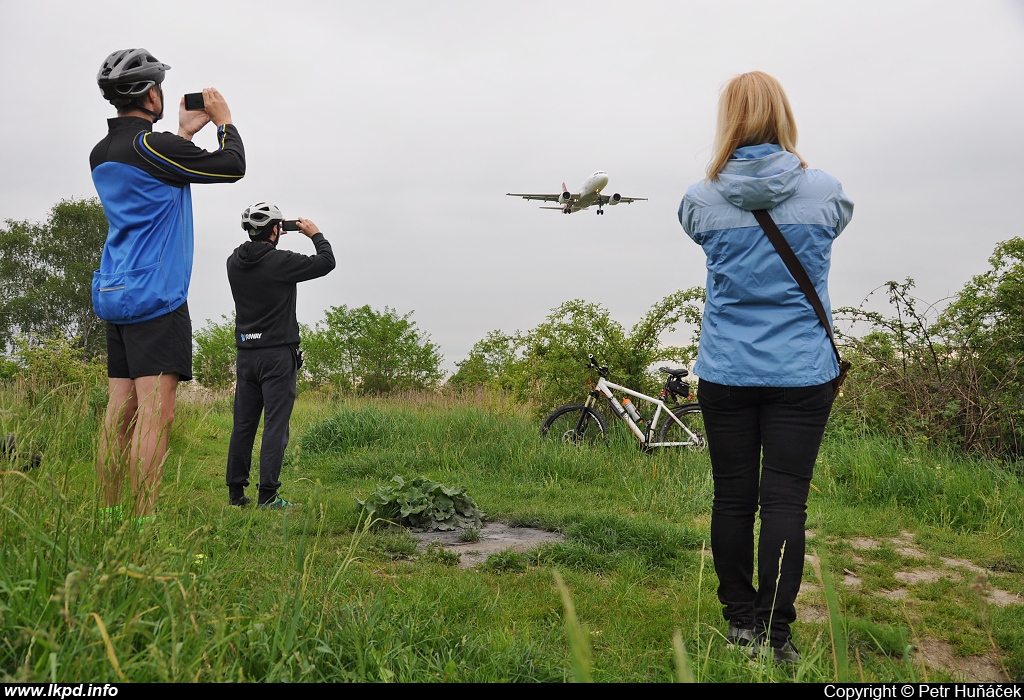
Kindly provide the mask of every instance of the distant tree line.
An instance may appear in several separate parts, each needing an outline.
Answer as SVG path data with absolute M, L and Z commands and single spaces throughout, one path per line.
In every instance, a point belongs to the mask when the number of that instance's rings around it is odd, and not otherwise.
M 101 204 L 94 198 L 81 200 L 63 200 L 51 209 L 45 222 L 16 221 L 8 219 L 0 229 L 0 347 L 10 356 L 19 342 L 34 346 L 56 337 L 69 339 L 88 359 L 105 353 L 105 324 L 92 313 L 91 286 L 93 271 L 97 269 L 108 228 Z
M 91 296 L 92 273 L 98 268 L 108 226 L 101 203 L 95 199 L 63 200 L 51 209 L 45 222 L 6 220 L 0 231 L 0 378 L 22 375 L 59 383 L 87 376 L 74 368 L 76 363 L 94 366 L 106 353 L 105 324 L 93 312 Z M 371 394 L 436 387 L 444 378 L 440 350 L 411 318 L 412 312 L 403 314 L 386 307 L 382 313 L 367 306 L 352 308 L 343 305 L 329 309 L 324 322 L 302 330 L 305 364 L 300 375 L 305 387 L 332 385 L 343 391 Z M 194 333 L 195 352 L 194 373 L 199 382 L 215 388 L 233 384 L 235 351 L 233 318 L 224 316 L 219 323 L 209 322 Z
M 944 307 L 924 304 L 913 295 L 913 279 L 881 286 L 889 312 L 849 307 L 835 310 L 845 354 L 855 365 L 834 410 L 830 430 L 892 433 L 913 441 L 1017 459 L 1024 457 L 1024 238 L 1013 238 L 998 245 L 990 259 L 991 269 L 972 278 Z M 705 289 L 694 286 L 663 298 L 628 330 L 600 304 L 577 299 L 561 304 L 533 329 L 508 333 L 495 329 L 475 344 L 446 385 L 454 390 L 482 388 L 509 393 L 544 410 L 580 398 L 593 375 L 586 363 L 589 353 L 610 367 L 612 380 L 655 394 L 661 379 L 654 370 L 658 363 L 684 364 L 695 358 Z M 71 200 L 56 203 L 44 222 L 6 220 L 0 231 L 0 378 L 53 374 L 56 382 L 97 375 L 105 350 L 104 324 L 92 312 L 91 283 L 108 228 L 98 199 Z M 340 391 L 376 395 L 398 391 L 437 388 L 444 380 L 440 350 L 412 319 L 412 313 L 342 305 L 329 308 L 322 322 L 302 329 L 305 363 L 300 376 L 303 387 L 332 387 Z M 195 331 L 195 378 L 212 387 L 230 386 L 234 379 L 234 324 L 227 315 Z M 663 337 L 682 323 L 692 330 L 687 345 L 663 345 Z M 92 368 L 83 374 L 75 363 Z
M 343 305 L 328 308 L 324 321 L 313 327 L 301 327 L 304 361 L 298 377 L 303 388 L 329 387 L 344 392 L 371 395 L 380 395 L 401 391 L 437 388 L 444 378 L 440 350 L 411 318 L 412 312 L 401 314 L 387 306 L 382 313 L 367 305 L 353 308 Z M 196 346 L 193 374 L 200 383 L 215 388 L 228 387 L 234 380 L 235 346 L 233 316 L 223 316 L 220 322 L 209 322 L 194 334 Z

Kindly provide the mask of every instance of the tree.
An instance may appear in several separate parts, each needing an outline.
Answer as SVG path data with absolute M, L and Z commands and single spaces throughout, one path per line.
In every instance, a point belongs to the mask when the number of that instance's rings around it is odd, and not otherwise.
M 591 373 L 586 363 L 589 353 L 610 367 L 612 380 L 649 393 L 657 391 L 660 379 L 650 372 L 651 365 L 661 361 L 684 363 L 695 357 L 704 300 L 704 288 L 696 287 L 679 291 L 659 301 L 627 332 L 602 305 L 577 299 L 566 302 L 554 309 L 542 323 L 526 333 L 505 334 L 494 330 L 473 346 L 467 358 L 457 364 L 459 370 L 448 383 L 457 387 L 483 385 L 510 391 L 519 398 L 536 400 L 542 410 L 570 401 L 579 400 Z M 660 337 L 681 322 L 694 326 L 692 342 L 684 347 L 663 346 Z
M 860 308 L 839 308 L 836 315 L 868 326 L 869 331 L 860 337 L 844 336 L 847 354 L 855 366 L 837 404 L 837 417 L 856 427 L 908 437 L 914 440 L 979 451 L 991 455 L 1020 457 L 1024 452 L 1024 239 L 1014 238 L 999 244 L 989 259 L 992 269 L 971 279 L 943 311 L 935 304 L 924 304 L 913 295 L 913 279 L 883 284 L 892 315 Z
M 443 359 L 438 349 L 411 319 L 413 311 L 402 315 L 387 306 L 381 313 L 366 305 L 354 309 L 343 305 L 327 309 L 325 322 L 303 337 L 309 377 L 367 394 L 384 394 L 402 390 L 432 388 L 444 378 L 440 365 Z
M 193 334 L 195 349 L 193 365 L 193 372 L 196 380 L 205 387 L 220 389 L 229 387 L 235 380 L 235 371 L 236 349 L 234 333 L 235 329 L 235 321 L 233 313 L 230 317 L 223 314 L 221 324 L 208 319 L 204 327 Z
M 0 342 L 10 353 L 18 336 L 27 336 L 31 342 L 58 336 L 73 338 L 88 358 L 105 352 L 105 325 L 93 312 L 91 294 L 92 273 L 98 266 L 108 227 L 100 201 L 93 199 L 63 200 L 52 208 L 45 223 L 7 220 L 0 230 Z
M 515 382 L 513 378 L 517 362 L 525 346 L 525 339 L 518 331 L 511 335 L 506 335 L 498 329 L 487 333 L 486 337 L 474 344 L 467 358 L 456 364 L 459 369 L 448 381 L 449 386 L 460 388 L 488 385 L 494 388 L 510 391 L 514 389 Z

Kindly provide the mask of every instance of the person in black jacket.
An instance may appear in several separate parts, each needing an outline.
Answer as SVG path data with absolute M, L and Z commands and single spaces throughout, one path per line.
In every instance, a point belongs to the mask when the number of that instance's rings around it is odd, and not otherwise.
M 259 507 L 279 510 L 297 505 L 278 496 L 283 455 L 289 439 L 289 423 L 296 393 L 297 370 L 301 364 L 300 339 L 296 315 L 297 283 L 324 276 L 335 268 L 335 260 L 330 244 L 312 221 L 302 218 L 297 219 L 297 228 L 315 244 L 316 254 L 311 256 L 276 249 L 284 217 L 276 206 L 262 202 L 246 209 L 242 215 L 242 226 L 252 239 L 237 248 L 227 260 L 227 272 L 236 311 L 235 339 L 237 348 L 234 423 L 229 446 L 226 481 L 230 505 L 243 506 L 252 502 L 243 492 L 248 485 L 254 441 L 261 414 L 265 416 L 260 458 Z

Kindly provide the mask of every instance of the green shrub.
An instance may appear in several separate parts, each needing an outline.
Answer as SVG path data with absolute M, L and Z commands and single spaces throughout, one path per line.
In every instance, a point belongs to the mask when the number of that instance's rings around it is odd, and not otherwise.
M 971 279 L 943 311 L 936 304 L 926 305 L 913 296 L 913 280 L 890 281 L 878 289 L 885 290 L 891 315 L 861 308 L 838 308 L 836 316 L 853 322 L 862 335 L 845 334 L 846 354 L 855 366 L 836 406 L 836 428 L 848 431 L 865 430 L 897 435 L 908 440 L 981 452 L 990 456 L 1024 456 L 1024 238 L 1014 238 L 999 244 L 989 259 L 992 269 Z
M 401 315 L 395 310 L 385 306 L 383 313 L 368 306 L 353 308 L 342 305 L 327 309 L 324 322 L 311 329 L 303 329 L 303 343 L 306 354 L 306 364 L 303 370 L 303 382 L 311 386 L 333 384 L 345 390 L 354 390 L 361 394 L 378 395 L 403 391 L 435 388 L 446 373 L 440 368 L 443 359 L 438 346 L 430 341 L 430 336 L 418 328 L 410 312 Z
M 228 388 L 235 381 L 236 359 L 237 352 L 234 335 L 235 329 L 234 314 L 230 316 L 221 316 L 222 322 L 216 323 L 209 319 L 203 328 L 195 332 L 193 337 L 195 349 L 193 364 L 193 371 L 195 379 L 204 386 L 216 389 Z
M 460 369 L 448 382 L 453 387 L 483 386 L 511 392 L 519 399 L 533 401 L 543 414 L 558 405 L 581 399 L 594 375 L 588 364 L 589 353 L 608 366 L 612 380 L 647 393 L 657 393 L 662 378 L 648 371 L 652 364 L 663 361 L 685 363 L 695 357 L 705 295 L 702 286 L 676 292 L 656 303 L 628 332 L 602 305 L 578 299 L 566 302 L 554 309 L 542 323 L 526 333 L 505 334 L 494 330 L 472 347 L 468 358 L 456 364 Z M 693 327 L 692 343 L 684 347 L 663 346 L 660 337 L 681 322 Z
M 481 527 L 484 514 L 477 506 L 464 487 L 449 487 L 422 477 L 417 477 L 407 482 L 401 476 L 394 476 L 391 483 L 379 487 L 365 500 L 355 499 L 368 518 L 377 518 L 419 530 L 453 530 L 460 527 Z

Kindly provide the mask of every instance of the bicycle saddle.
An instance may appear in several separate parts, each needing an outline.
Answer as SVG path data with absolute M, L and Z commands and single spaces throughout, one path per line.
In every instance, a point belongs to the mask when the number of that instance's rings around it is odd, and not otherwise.
M 685 368 L 675 369 L 671 369 L 667 367 L 660 367 L 659 370 L 660 372 L 676 377 L 684 377 L 689 375 L 689 371 Z

